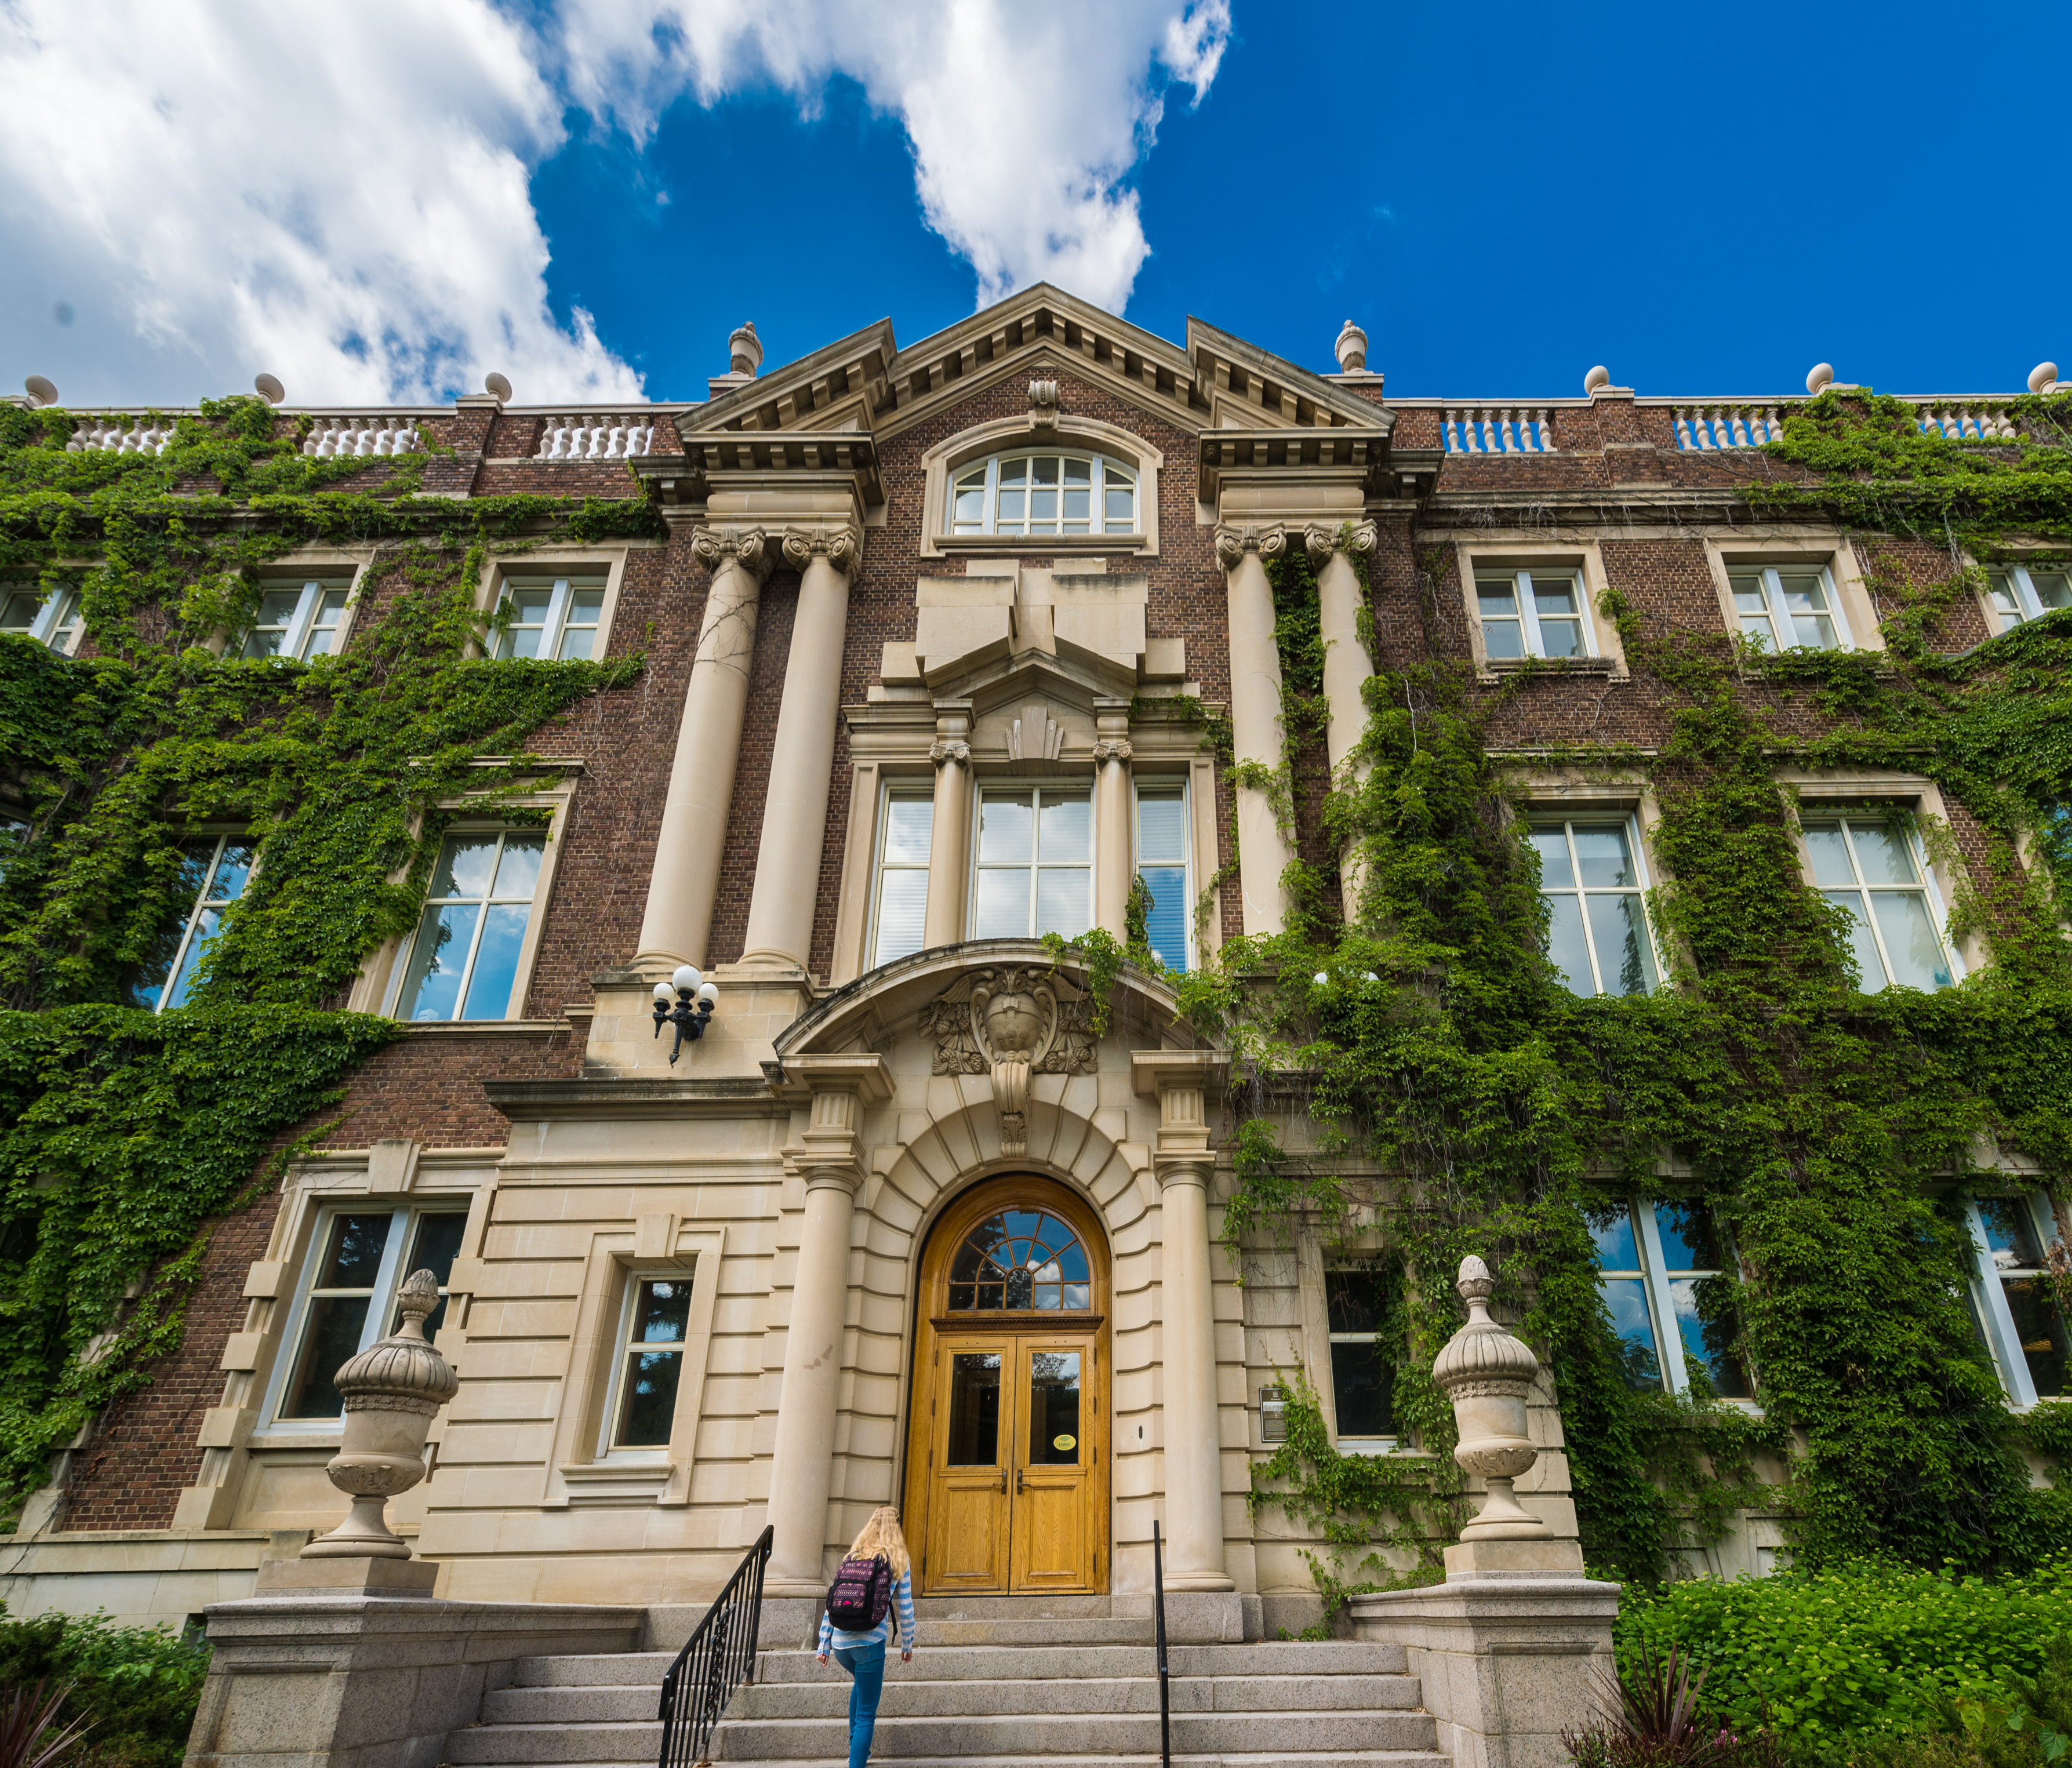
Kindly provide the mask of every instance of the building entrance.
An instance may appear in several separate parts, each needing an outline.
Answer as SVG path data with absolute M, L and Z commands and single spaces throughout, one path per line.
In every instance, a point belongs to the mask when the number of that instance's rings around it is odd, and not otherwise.
M 1096 1593 L 1107 1589 L 1109 1465 L 1106 1246 L 1093 1212 L 1064 1186 L 1042 1178 L 993 1180 L 960 1199 L 937 1224 L 924 1251 L 905 1499 L 910 1540 L 919 1548 L 919 1588 L 923 1594 Z

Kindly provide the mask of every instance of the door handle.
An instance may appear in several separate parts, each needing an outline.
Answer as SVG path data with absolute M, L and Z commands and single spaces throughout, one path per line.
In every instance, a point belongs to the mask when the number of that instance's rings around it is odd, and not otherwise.
M 1025 1490 L 1023 1480 L 1024 1470 L 1018 1466 L 1015 1471 L 1016 1492 L 1018 1495 L 1022 1495 Z
M 1003 1495 L 1006 1494 L 1008 1477 L 1007 1471 L 1004 1467 L 1001 1471 L 999 1489 L 1000 1492 Z

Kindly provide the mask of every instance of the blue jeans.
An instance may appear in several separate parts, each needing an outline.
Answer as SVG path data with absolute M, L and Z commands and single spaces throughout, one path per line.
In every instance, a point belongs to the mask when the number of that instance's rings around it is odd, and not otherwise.
M 870 1757 L 885 1671 L 886 1646 L 882 1641 L 868 1646 L 833 1649 L 832 1657 L 851 1675 L 853 1683 L 849 1706 L 849 1768 L 864 1768 Z

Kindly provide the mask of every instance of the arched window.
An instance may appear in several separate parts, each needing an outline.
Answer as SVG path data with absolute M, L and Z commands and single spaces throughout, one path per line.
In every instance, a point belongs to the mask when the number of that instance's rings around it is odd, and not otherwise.
M 948 532 L 953 535 L 1133 535 L 1140 532 L 1138 471 L 1133 467 L 1103 455 L 1043 452 L 1003 454 L 969 463 L 951 474 Z
M 954 1256 L 949 1275 L 948 1306 L 952 1312 L 1008 1310 L 1086 1310 L 1091 1306 L 1090 1270 L 1087 1252 L 1076 1232 L 1056 1216 L 1035 1211 L 1010 1210 L 985 1219 L 970 1231 Z

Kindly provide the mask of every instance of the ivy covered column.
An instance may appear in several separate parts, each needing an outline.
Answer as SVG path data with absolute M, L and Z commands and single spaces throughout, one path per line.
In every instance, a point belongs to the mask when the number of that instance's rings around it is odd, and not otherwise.
M 806 967 L 809 959 L 832 771 L 849 590 L 861 555 L 862 533 L 849 525 L 826 532 L 789 532 L 782 543 L 785 559 L 803 572 L 775 740 L 742 960 Z
M 1326 737 L 1329 764 L 1334 783 L 1338 783 L 1367 724 L 1362 689 L 1375 671 L 1358 621 L 1364 594 L 1356 559 L 1371 555 L 1379 543 L 1376 528 L 1371 522 L 1359 522 L 1334 530 L 1314 524 L 1305 531 L 1304 542 L 1317 574 L 1321 636 L 1324 643 L 1323 687 L 1330 706 Z M 1360 873 L 1356 853 L 1349 849 L 1340 861 L 1344 909 L 1349 921 L 1355 919 L 1360 890 Z
M 1260 528 L 1219 527 L 1215 531 L 1215 553 L 1227 574 L 1232 736 L 1239 781 L 1235 792 L 1240 891 L 1246 936 L 1282 932 L 1287 923 L 1282 876 L 1294 856 L 1267 781 L 1283 771 L 1282 680 L 1276 637 L 1276 609 L 1264 561 L 1285 550 L 1287 532 L 1278 525 Z
M 1207 1107 L 1210 1088 L 1227 1069 L 1227 1057 L 1209 1051 L 1134 1053 L 1131 1066 L 1135 1091 L 1158 1098 L 1161 1120 L 1153 1158 L 1162 1200 L 1161 1296 L 1163 1359 L 1163 1441 L 1165 1518 L 1170 1543 L 1165 1586 L 1175 1592 L 1229 1592 L 1235 1587 L 1225 1569 L 1222 1462 L 1208 1202 L 1215 1161 L 1210 1145 Z
M 712 576 L 667 790 L 640 935 L 639 953 L 704 965 L 741 741 L 761 586 L 772 564 L 764 531 L 701 528 L 693 537 L 693 552 Z

